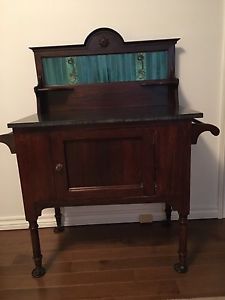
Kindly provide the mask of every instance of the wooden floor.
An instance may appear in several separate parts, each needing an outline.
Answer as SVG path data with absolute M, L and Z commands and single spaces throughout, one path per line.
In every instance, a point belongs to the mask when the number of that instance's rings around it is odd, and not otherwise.
M 70 299 L 113 300 L 133 300 L 172 299 L 186 297 L 225 296 L 225 220 L 202 220 L 189 222 L 189 272 L 185 274 L 177 274 L 172 267 L 173 263 L 177 261 L 177 225 L 175 221 L 170 228 L 166 227 L 160 222 L 146 225 L 134 224 L 98 225 L 75 227 L 67 227 L 64 233 L 54 234 L 52 228 L 40 229 L 40 236 L 42 244 L 42 251 L 47 272 L 45 276 L 39 279 L 32 278 L 30 274 L 33 266 L 29 234 L 29 230 L 5 231 L 0 231 L 0 300 L 35 300 L 39 299 L 46 300 Z

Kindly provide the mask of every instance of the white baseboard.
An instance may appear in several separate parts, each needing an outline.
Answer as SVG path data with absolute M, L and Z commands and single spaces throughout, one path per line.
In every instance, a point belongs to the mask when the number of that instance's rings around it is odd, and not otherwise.
M 123 223 L 139 222 L 140 215 L 145 214 L 151 214 L 154 221 L 160 221 L 165 219 L 164 205 L 160 204 L 135 204 L 131 205 L 120 205 L 79 207 L 65 208 L 61 210 L 64 216 L 64 225 L 67 226 L 79 225 L 100 224 Z M 25 219 L 25 216 L 18 216 L 0 217 L 0 230 L 28 229 L 28 223 Z M 206 209 L 204 208 L 192 209 L 190 214 L 189 219 L 199 219 L 218 218 L 218 210 L 214 208 Z M 38 223 L 41 228 L 46 227 L 54 227 L 55 223 L 54 212 L 49 208 L 46 212 L 44 211 L 42 216 L 38 219 Z M 177 219 L 178 217 L 176 212 L 173 212 L 172 219 Z

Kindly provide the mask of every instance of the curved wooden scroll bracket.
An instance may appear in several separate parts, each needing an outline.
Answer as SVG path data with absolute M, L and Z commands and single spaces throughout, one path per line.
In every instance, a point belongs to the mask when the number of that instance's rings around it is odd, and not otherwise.
M 206 131 L 210 131 L 214 136 L 218 136 L 220 132 L 219 128 L 211 124 L 203 123 L 199 121 L 194 119 L 193 121 L 192 128 L 192 144 L 197 144 L 198 138 L 200 134 Z
M 5 134 L 0 135 L 0 143 L 2 143 L 6 144 L 9 148 L 11 153 L 14 154 L 16 153 L 15 149 L 15 145 L 14 136 L 12 132 L 11 133 Z

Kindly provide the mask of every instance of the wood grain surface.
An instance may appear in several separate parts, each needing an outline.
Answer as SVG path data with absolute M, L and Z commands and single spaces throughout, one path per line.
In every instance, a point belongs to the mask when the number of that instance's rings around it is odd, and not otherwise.
M 166 227 L 160 222 L 146 225 L 134 224 L 125 224 L 67 227 L 64 233 L 54 234 L 52 228 L 40 229 L 40 237 L 43 242 L 44 264 L 48 271 L 44 277 L 37 279 L 31 278 L 30 273 L 32 263 L 30 239 L 28 230 L 7 231 L 0 231 L 0 300 L 7 300 L 21 299 L 19 300 L 55 299 L 130 300 L 175 299 L 190 297 L 223 296 L 225 292 L 225 221 L 217 220 L 202 220 L 200 221 L 190 221 L 189 252 L 190 267 L 187 274 L 177 274 L 170 265 L 176 260 L 177 240 L 177 223 L 172 223 L 171 227 Z

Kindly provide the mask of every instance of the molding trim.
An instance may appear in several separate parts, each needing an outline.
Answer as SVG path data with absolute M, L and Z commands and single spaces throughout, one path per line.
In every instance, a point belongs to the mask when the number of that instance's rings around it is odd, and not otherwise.
M 102 206 L 82 207 L 78 207 L 64 208 L 62 212 L 64 216 L 64 225 L 67 226 L 101 224 L 124 223 L 128 223 L 139 222 L 139 218 L 141 214 L 151 214 L 153 218 L 153 221 L 160 221 L 165 219 L 164 206 L 160 204 L 135 204 L 133 205 L 118 205 Z M 22 215 L 18 216 L 0 217 L 0 230 L 5 230 L 28 229 L 28 223 Z M 214 208 L 209 209 L 201 208 L 191 210 L 191 214 L 189 215 L 189 219 L 201 219 L 218 218 L 218 209 Z M 49 211 L 38 218 L 39 228 L 54 227 L 56 223 L 55 222 L 54 213 Z M 172 218 L 174 220 L 178 219 L 178 214 L 173 211 Z

